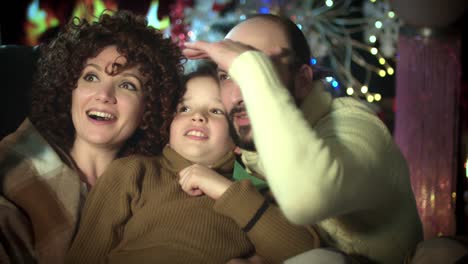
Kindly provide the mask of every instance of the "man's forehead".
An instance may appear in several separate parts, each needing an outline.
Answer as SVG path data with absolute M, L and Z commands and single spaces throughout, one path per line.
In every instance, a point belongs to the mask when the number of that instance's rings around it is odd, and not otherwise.
M 240 42 L 258 49 L 265 52 L 275 47 L 289 48 L 289 44 L 285 33 L 281 26 L 274 22 L 263 19 L 253 18 L 255 19 L 248 20 L 241 23 L 236 26 L 227 34 L 225 38 Z

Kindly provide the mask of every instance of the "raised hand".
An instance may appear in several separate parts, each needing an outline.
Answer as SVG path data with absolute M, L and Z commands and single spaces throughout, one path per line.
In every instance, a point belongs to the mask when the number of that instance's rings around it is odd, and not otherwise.
M 216 201 L 229 187 L 233 182 L 209 168 L 199 164 L 195 164 L 185 168 L 179 172 L 179 183 L 184 191 L 188 194 L 193 196 L 197 196 L 205 194 Z
M 224 70 L 228 70 L 234 59 L 244 52 L 250 50 L 254 50 L 254 48 L 250 46 L 234 41 L 227 39 L 217 42 L 209 42 L 201 41 L 191 42 L 185 43 L 185 47 L 183 53 L 187 58 L 192 59 L 210 59 L 214 61 L 220 68 Z

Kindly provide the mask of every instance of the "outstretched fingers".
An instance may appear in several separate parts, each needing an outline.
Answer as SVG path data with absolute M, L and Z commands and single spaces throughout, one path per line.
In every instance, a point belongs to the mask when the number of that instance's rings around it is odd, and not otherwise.
M 209 47 L 210 43 L 203 41 L 196 41 L 194 42 L 186 42 L 184 45 L 183 53 L 187 58 L 192 59 L 205 59 L 210 57 L 206 51 Z
M 250 46 L 243 44 L 239 42 L 228 39 L 225 39 L 220 41 L 211 43 L 203 41 L 197 41 L 189 43 L 185 43 L 185 48 L 182 53 L 189 59 L 196 59 L 209 58 L 215 62 L 219 67 L 219 68 L 227 70 L 231 65 L 234 60 L 242 53 L 249 50 L 253 50 L 254 48 Z

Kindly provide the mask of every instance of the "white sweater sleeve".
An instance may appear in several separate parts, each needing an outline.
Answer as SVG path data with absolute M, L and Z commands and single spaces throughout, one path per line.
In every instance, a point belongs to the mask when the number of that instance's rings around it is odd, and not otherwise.
M 255 51 L 247 51 L 237 58 L 229 69 L 230 75 L 240 86 L 251 122 L 255 144 L 266 173 L 265 177 L 282 210 L 291 221 L 300 224 L 311 224 L 330 217 L 377 207 L 388 196 L 389 188 L 385 181 L 382 157 L 391 138 L 385 127 L 376 116 L 352 104 L 340 112 L 332 113 L 321 119 L 314 128 L 310 127 L 288 92 L 281 83 L 269 58 L 262 53 Z

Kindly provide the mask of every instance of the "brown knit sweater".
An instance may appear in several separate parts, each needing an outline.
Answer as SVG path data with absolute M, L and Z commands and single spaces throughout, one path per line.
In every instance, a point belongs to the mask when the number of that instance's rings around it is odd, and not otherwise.
M 266 199 L 247 181 L 235 182 L 216 202 L 207 196 L 192 197 L 182 191 L 178 183 L 178 171 L 192 164 L 167 146 L 163 152 L 163 156 L 154 158 L 140 157 L 128 157 L 114 161 L 92 189 L 85 203 L 78 233 L 68 254 L 66 263 L 225 263 L 231 258 L 251 256 L 254 252 L 264 257 L 270 262 L 276 263 L 318 246 L 317 234 L 312 230 L 290 224 L 283 216 L 277 207 L 270 205 L 247 233 L 242 230 L 255 215 Z M 234 156 L 230 154 L 222 158 L 214 167 L 218 173 L 224 174 L 232 172 Z

